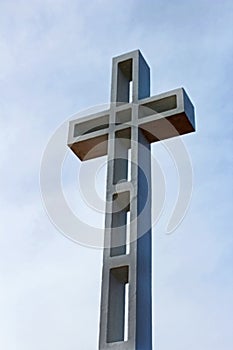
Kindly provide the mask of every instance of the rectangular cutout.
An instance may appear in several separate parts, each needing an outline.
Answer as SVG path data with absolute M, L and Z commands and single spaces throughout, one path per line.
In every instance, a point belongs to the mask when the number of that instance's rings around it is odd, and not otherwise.
M 115 147 L 114 162 L 114 166 L 113 183 L 116 184 L 120 182 L 122 182 L 127 181 L 128 177 L 128 150 L 131 146 L 131 128 L 127 128 L 116 132 L 115 137 Z
M 126 303 L 129 298 L 128 294 L 129 288 L 125 286 L 129 281 L 129 266 L 122 266 L 116 268 L 110 269 L 109 280 L 109 289 L 108 308 L 107 331 L 107 343 L 112 343 L 122 341 L 126 341 L 128 337 L 128 304 L 126 309 Z
M 95 119 L 88 120 L 84 122 L 78 123 L 74 126 L 74 132 L 73 137 L 76 137 L 91 133 L 97 131 L 105 129 L 109 127 L 109 115 L 105 115 L 105 116 L 98 117 Z
M 176 95 L 172 95 L 172 96 L 167 97 L 157 100 L 149 102 L 142 104 L 139 108 L 139 118 L 147 117 L 156 113 L 160 113 L 164 112 L 177 108 L 177 99 Z
M 118 125 L 129 122 L 131 122 L 131 118 L 132 118 L 131 116 L 132 112 L 131 108 L 130 108 L 117 112 L 116 113 L 116 120 L 115 124 Z
M 132 58 L 127 60 L 123 61 L 118 64 L 117 79 L 117 98 L 116 102 L 123 103 L 128 103 L 130 99 L 130 81 L 132 81 L 132 70 L 133 62 Z
M 110 257 L 118 256 L 127 254 L 127 243 L 129 246 L 129 238 L 127 234 L 129 235 L 130 227 L 130 217 L 128 213 L 130 209 L 130 191 L 125 191 L 127 192 L 117 193 L 113 195 L 112 213 L 111 234 L 111 240 Z

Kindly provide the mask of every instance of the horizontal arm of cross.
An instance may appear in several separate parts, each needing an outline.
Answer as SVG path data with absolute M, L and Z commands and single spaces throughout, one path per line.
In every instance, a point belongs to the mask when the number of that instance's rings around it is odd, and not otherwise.
M 125 103 L 118 106 L 112 106 L 105 111 L 71 121 L 69 127 L 68 145 L 72 150 L 81 160 L 85 160 L 107 155 L 107 146 L 108 136 L 110 129 L 115 131 L 127 128 L 131 125 L 141 128 L 149 142 L 154 142 L 173 137 L 189 133 L 195 131 L 194 108 L 188 96 L 183 88 L 179 88 L 168 92 L 140 100 L 139 99 L 137 115 L 132 124 L 132 103 Z M 111 108 L 115 108 L 116 118 L 115 116 L 114 124 L 110 122 Z

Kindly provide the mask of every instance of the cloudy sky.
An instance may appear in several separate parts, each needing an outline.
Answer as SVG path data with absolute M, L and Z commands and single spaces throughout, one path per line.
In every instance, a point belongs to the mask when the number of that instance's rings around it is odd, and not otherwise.
M 160 219 L 153 229 L 153 341 L 155 349 L 162 350 L 172 349 L 229 350 L 233 348 L 233 269 L 232 190 L 232 107 L 233 1 L 189 0 L 108 1 L 54 0 L 0 0 L 0 82 L 1 188 L 0 211 L 0 348 L 6 350 L 59 350 L 98 350 L 98 332 L 102 251 L 77 244 L 68 239 L 55 228 L 45 210 L 41 198 L 39 179 L 41 161 L 46 145 L 57 128 L 71 116 L 90 107 L 107 103 L 110 97 L 111 57 L 139 48 L 151 66 L 152 95 L 183 86 L 191 97 L 196 109 L 197 132 L 182 138 L 191 158 L 194 176 L 191 204 L 182 223 L 172 235 L 166 235 L 166 224 L 175 202 L 178 183 L 175 167 L 164 147 L 154 144 L 151 151 L 160 164 L 165 177 L 166 198 Z M 97 220 L 99 225 L 103 224 L 103 215 L 92 213 L 81 199 L 77 178 L 81 163 L 68 151 L 63 170 L 63 189 L 70 204 L 83 220 Z M 101 167 L 96 180 L 98 193 L 104 198 L 105 167 Z M 153 193 L 156 193 L 156 170 L 153 174 Z M 156 210 L 156 196 L 153 196 L 153 210 Z

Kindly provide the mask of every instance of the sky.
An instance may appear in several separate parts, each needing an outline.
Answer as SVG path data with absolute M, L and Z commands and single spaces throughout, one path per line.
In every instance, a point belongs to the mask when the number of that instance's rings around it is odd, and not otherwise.
M 42 158 L 50 139 L 59 126 L 76 114 L 91 107 L 104 105 L 110 101 L 111 58 L 139 48 L 151 67 L 152 95 L 183 86 L 191 97 L 196 109 L 197 132 L 181 137 L 190 156 L 193 170 L 193 188 L 190 206 L 181 224 L 171 235 L 166 234 L 166 226 L 176 199 L 178 182 L 175 166 L 162 144 L 152 145 L 152 153 L 162 168 L 165 180 L 166 196 L 162 213 L 153 229 L 153 349 L 164 350 L 171 349 L 231 350 L 233 346 L 233 290 L 232 169 L 232 107 L 233 1 L 190 0 L 156 1 L 116 1 L 98 0 L 90 2 L 75 0 L 6 1 L 0 0 L 0 159 L 1 187 L 0 210 L 0 348 L 6 350 L 57 350 L 98 349 L 98 336 L 101 281 L 102 250 L 75 243 L 62 234 L 52 223 L 42 201 L 39 178 Z M 69 204 L 81 219 L 103 225 L 104 215 L 95 213 L 84 203 L 77 175 L 88 163 L 82 164 L 68 149 L 62 172 L 62 186 Z M 100 166 L 96 179 L 97 192 L 104 199 L 105 190 L 106 166 Z M 153 210 L 156 210 L 156 168 L 153 172 Z M 88 186 L 88 176 L 82 187 Z M 64 147 L 67 140 L 64 133 Z

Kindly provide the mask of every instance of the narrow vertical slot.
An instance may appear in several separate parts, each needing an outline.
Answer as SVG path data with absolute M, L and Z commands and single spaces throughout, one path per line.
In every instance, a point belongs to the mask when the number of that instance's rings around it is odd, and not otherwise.
M 126 304 L 129 305 L 129 298 L 128 294 L 129 288 L 125 286 L 128 284 L 129 280 L 128 276 L 129 274 L 129 270 L 128 266 L 121 266 L 110 270 L 109 279 L 109 290 L 108 307 L 107 330 L 107 343 L 112 343 L 122 341 L 126 341 L 128 338 L 128 305 L 126 311 Z
M 131 148 L 129 148 L 128 151 L 128 160 L 127 175 L 127 181 L 131 181 Z
M 129 83 L 129 103 L 132 103 L 133 99 L 133 83 L 132 79 Z
M 126 254 L 129 254 L 130 252 L 130 211 L 128 211 L 126 215 Z
M 124 319 L 124 341 L 128 341 L 128 338 L 129 334 L 128 335 L 129 328 L 128 330 L 129 322 L 129 282 L 125 284 L 125 302 Z

